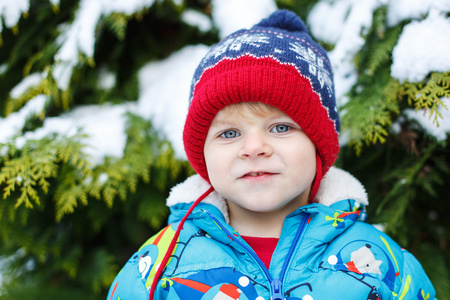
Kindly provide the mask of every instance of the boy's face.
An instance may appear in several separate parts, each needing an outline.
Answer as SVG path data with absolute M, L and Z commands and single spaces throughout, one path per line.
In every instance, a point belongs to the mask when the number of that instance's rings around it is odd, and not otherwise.
M 299 126 L 289 117 L 281 111 L 271 111 L 261 116 L 249 112 L 244 116 L 230 112 L 227 106 L 217 114 L 212 123 L 205 141 L 204 155 L 210 181 L 215 190 L 228 201 L 231 218 L 233 215 L 244 217 L 246 213 L 279 213 L 285 216 L 299 207 L 307 204 L 311 185 L 315 176 L 316 168 L 315 146 Z

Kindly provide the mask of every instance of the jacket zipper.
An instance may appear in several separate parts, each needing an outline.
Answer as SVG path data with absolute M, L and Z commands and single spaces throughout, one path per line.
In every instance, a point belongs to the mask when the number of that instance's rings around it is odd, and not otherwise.
M 305 214 L 300 224 L 295 236 L 282 267 L 279 279 L 277 278 L 273 279 L 273 278 L 264 264 L 261 260 L 256 254 L 253 249 L 238 239 L 234 239 L 234 235 L 208 210 L 206 210 L 207 213 L 212 220 L 232 239 L 236 242 L 249 253 L 258 264 L 263 271 L 266 277 L 271 285 L 271 300 L 284 300 L 282 289 L 283 281 L 287 271 L 290 262 L 294 253 L 296 247 L 306 227 L 307 222 L 310 217 L 310 213 L 305 213 Z

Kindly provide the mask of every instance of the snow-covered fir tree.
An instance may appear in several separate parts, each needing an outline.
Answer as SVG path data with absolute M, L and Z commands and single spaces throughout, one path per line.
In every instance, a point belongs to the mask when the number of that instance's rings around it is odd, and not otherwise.
M 107 288 L 132 251 L 165 224 L 168 211 L 164 202 L 170 188 L 192 173 L 184 154 L 181 137 L 184 118 L 187 110 L 190 81 L 195 67 L 214 42 L 238 29 L 249 27 L 278 8 L 291 8 L 305 20 L 312 34 L 328 51 L 333 65 L 336 90 L 342 122 L 341 151 L 337 164 L 355 175 L 366 187 L 372 204 L 368 208 L 369 220 L 390 234 L 419 258 L 434 283 L 439 299 L 450 299 L 450 283 L 449 219 L 444 216 L 450 209 L 450 200 L 446 193 L 450 168 L 450 152 L 448 140 L 450 129 L 450 4 L 447 0 L 367 0 L 363 1 L 345 0 L 131 0 L 18 0 L 0 2 L 0 190 L 0 299 L 35 299 L 39 298 L 74 299 L 104 299 Z

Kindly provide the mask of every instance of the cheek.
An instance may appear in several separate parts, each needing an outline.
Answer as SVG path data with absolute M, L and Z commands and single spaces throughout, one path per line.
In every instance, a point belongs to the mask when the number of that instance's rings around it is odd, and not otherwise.
M 205 161 L 208 175 L 210 183 L 219 194 L 225 197 L 229 189 L 232 178 L 231 174 L 233 165 L 233 159 L 230 153 L 222 149 L 214 151 L 214 149 L 206 149 L 208 153 L 205 153 Z
M 294 146 L 290 148 L 290 153 L 286 154 L 286 157 L 288 157 L 288 164 L 294 166 L 298 166 L 292 170 L 296 171 L 304 176 L 310 177 L 313 176 L 314 178 L 316 171 L 316 150 L 314 145 L 310 142 L 305 144 L 299 145 Z M 299 148 L 302 151 L 298 151 Z
M 305 151 L 299 160 L 303 163 L 304 167 L 309 169 L 310 170 L 312 169 L 315 173 L 316 169 L 316 152 L 315 148 L 311 147 L 308 151 Z
M 211 183 L 219 176 L 220 176 L 221 172 L 219 172 L 225 168 L 223 167 L 225 167 L 223 158 L 220 157 L 222 156 L 221 151 L 212 147 L 205 147 L 204 153 L 204 157 L 207 170 L 209 179 L 210 179 Z
M 219 194 L 223 196 L 225 191 L 226 191 L 227 181 L 224 179 L 227 178 L 227 177 L 223 166 L 215 161 L 214 163 L 209 165 L 209 167 L 207 163 L 207 169 L 209 180 L 210 183 Z

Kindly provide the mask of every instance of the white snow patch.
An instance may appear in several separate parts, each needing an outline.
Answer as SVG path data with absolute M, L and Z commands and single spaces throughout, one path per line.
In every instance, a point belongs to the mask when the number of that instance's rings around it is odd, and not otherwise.
M 326 41 L 335 41 L 335 48 L 329 52 L 329 57 L 331 61 L 334 73 L 336 97 L 339 106 L 344 105 L 347 98 L 345 96 L 356 82 L 357 78 L 356 70 L 353 61 L 354 57 L 365 43 L 365 37 L 372 24 L 373 14 L 375 10 L 385 3 L 385 1 L 379 0 L 368 0 L 364 1 L 356 0 L 326 1 L 322 0 L 311 10 L 311 15 L 308 19 L 308 23 L 311 28 L 311 32 L 318 39 Z M 337 30 L 342 32 L 333 37 Z
M 429 112 L 421 110 L 408 109 L 404 110 L 404 114 L 410 119 L 416 120 L 425 131 L 429 134 L 435 137 L 438 141 L 442 141 L 446 140 L 448 132 L 450 134 L 450 99 L 445 98 L 447 108 L 441 107 L 438 109 L 440 114 L 442 115 L 442 119 L 440 118 L 438 119 L 439 125 L 438 127 L 436 123 L 433 123 L 433 119 L 430 119 Z
M 210 18 L 204 14 L 192 9 L 187 9 L 183 12 L 182 16 L 182 19 L 185 23 L 190 25 L 194 27 L 198 27 L 200 31 L 206 32 L 212 29 L 212 23 Z
M 113 88 L 116 84 L 116 75 L 112 71 L 111 72 L 105 64 L 104 66 L 100 67 L 99 72 L 98 87 L 101 89 L 105 90 L 109 90 Z
M 321 1 L 316 4 L 307 17 L 307 22 L 310 27 L 311 34 L 316 38 L 330 44 L 336 44 L 341 38 L 344 28 L 345 22 L 352 6 L 352 1 L 341 1 L 335 2 L 325 1 Z
M 450 71 L 450 19 L 443 16 L 437 10 L 432 10 L 427 18 L 421 21 L 413 21 L 409 24 L 405 26 L 397 44 L 393 51 L 393 63 L 391 67 L 391 76 L 402 82 L 407 80 L 411 82 L 418 82 L 423 80 L 431 71 L 441 72 Z
M 212 14 L 213 20 L 220 32 L 220 37 L 223 38 L 240 29 L 249 28 L 256 24 L 264 18 L 268 17 L 272 13 L 278 9 L 274 0 L 212 0 L 213 9 Z
M 109 178 L 108 174 L 104 173 L 102 173 L 98 178 L 99 185 L 100 183 L 101 185 L 105 183 L 108 179 Z
M 114 12 L 123 13 L 130 15 L 152 5 L 155 0 L 81 0 L 77 11 L 73 23 L 67 26 L 57 39 L 56 43 L 60 48 L 55 56 L 56 65 L 53 73 L 58 86 L 62 90 L 67 90 L 72 74 L 73 69 L 78 63 L 78 54 L 82 53 L 89 57 L 93 57 L 94 53 L 95 37 L 96 28 L 99 20 L 103 16 L 107 16 Z
M 13 0 L 15 1 L 7 0 L 0 0 L 0 33 L 2 30 L 2 19 L 8 29 L 16 25 L 19 21 L 23 13 L 27 12 L 29 9 L 29 0 Z
M 401 22 L 405 20 L 412 19 L 421 19 L 426 16 L 430 9 L 437 9 L 444 12 L 450 12 L 450 1 L 446 0 L 389 0 L 388 4 L 387 21 L 387 26 L 395 26 Z
M 10 94 L 11 98 L 16 99 L 20 97 L 23 94 L 30 88 L 39 85 L 42 81 L 48 75 L 44 72 L 42 73 L 33 73 L 24 78 L 21 82 L 11 89 Z
M 162 130 L 174 148 L 177 157 L 184 159 L 186 158 L 182 141 L 182 134 L 187 113 L 190 87 L 191 80 L 195 70 L 200 61 L 210 48 L 204 45 L 198 45 L 196 46 L 188 46 L 173 54 L 169 57 L 161 61 L 152 62 L 143 67 L 139 73 L 140 90 L 140 95 L 137 106 L 136 113 L 147 119 L 151 119 L 156 128 Z
M 1 64 L 0 67 L 0 75 L 4 74 L 7 70 L 8 68 L 8 64 L 4 63 L 5 64 Z
M 18 134 L 21 131 L 25 124 L 27 119 L 40 113 L 44 108 L 47 97 L 46 95 L 38 95 L 28 101 L 19 111 L 12 113 L 6 118 L 0 118 L 0 143 L 7 143 L 13 136 Z
M 28 132 L 22 137 L 16 139 L 16 145 L 19 147 L 23 146 L 27 140 L 36 139 L 40 139 L 53 133 L 71 137 L 78 133 L 79 128 L 89 137 L 82 141 L 89 145 L 85 148 L 84 152 L 92 157 L 92 164 L 101 164 L 104 160 L 105 156 L 118 157 L 122 157 L 126 141 L 125 127 L 126 121 L 126 113 L 130 108 L 131 104 L 125 104 L 121 105 L 92 105 L 80 106 L 65 114 L 56 117 L 46 118 L 42 127 L 32 132 Z

